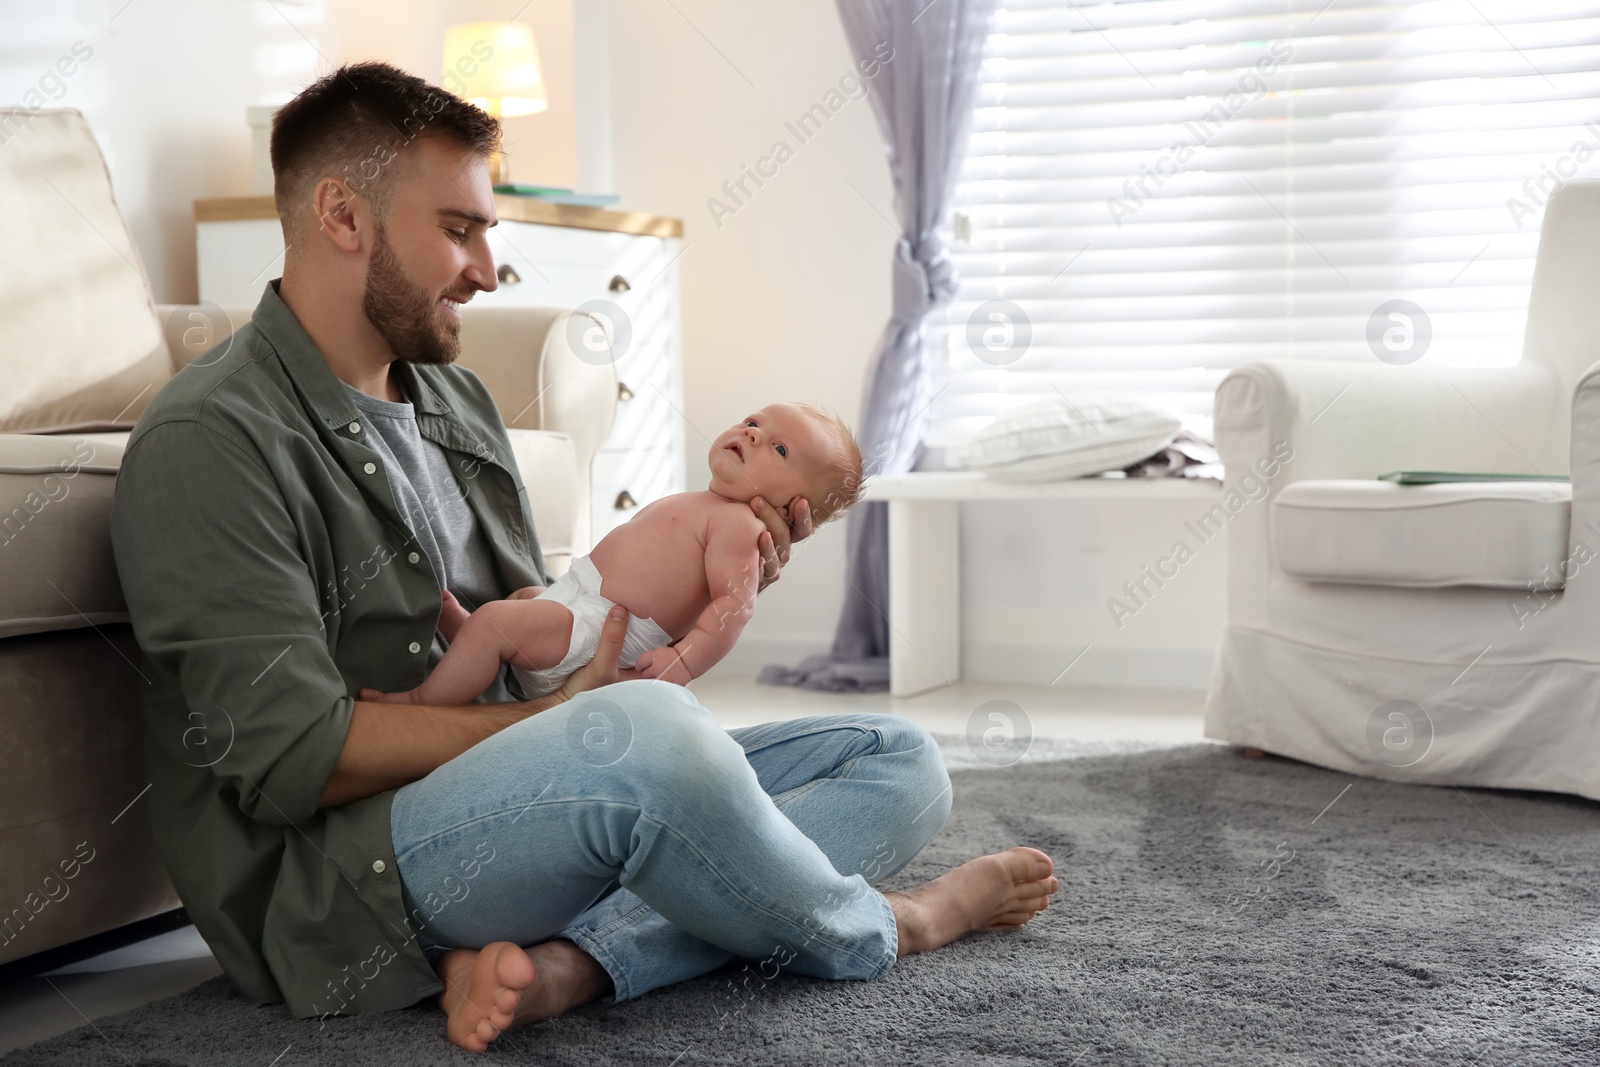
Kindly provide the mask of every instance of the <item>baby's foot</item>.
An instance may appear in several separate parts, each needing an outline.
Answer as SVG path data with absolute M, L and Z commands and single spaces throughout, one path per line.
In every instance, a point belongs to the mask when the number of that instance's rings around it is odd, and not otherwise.
M 448 589 L 442 589 L 443 606 L 437 628 L 447 641 L 454 641 L 457 633 L 463 623 L 469 618 L 471 613 L 458 602 Z
M 370 688 L 361 688 L 357 699 L 373 702 L 416 704 L 421 702 L 418 695 L 419 690 L 391 693 L 386 693 Z

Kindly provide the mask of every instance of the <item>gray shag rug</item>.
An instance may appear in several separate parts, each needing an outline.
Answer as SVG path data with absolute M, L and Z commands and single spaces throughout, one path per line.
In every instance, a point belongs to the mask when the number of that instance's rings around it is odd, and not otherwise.
M 1036 743 L 1025 761 L 999 769 L 965 757 L 960 738 L 943 738 L 956 792 L 952 818 L 925 851 L 880 889 L 909 888 L 975 855 L 1025 843 L 1052 854 L 1063 886 L 1051 908 L 1020 930 L 974 934 L 941 951 L 906 958 L 883 981 L 838 983 L 785 975 L 743 986 L 737 964 L 622 1005 L 596 1004 L 502 1036 L 486 1058 L 542 1065 L 839 1064 L 911 1065 L 1286 1064 L 1600 1064 L 1600 805 L 1566 796 L 1401 785 L 1359 778 L 1274 758 L 1250 759 L 1227 747 Z M 316 1023 L 290 1020 L 280 1006 L 254 1007 L 222 976 L 183 993 L 7 1055 L 3 1067 L 354 1064 L 406 1065 L 484 1062 L 446 1043 L 442 1015 L 427 1003 L 403 1011 Z

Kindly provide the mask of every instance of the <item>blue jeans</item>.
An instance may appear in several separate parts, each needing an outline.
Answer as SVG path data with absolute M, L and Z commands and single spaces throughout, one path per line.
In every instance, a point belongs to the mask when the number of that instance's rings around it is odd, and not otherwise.
M 501 939 L 527 947 L 556 937 L 574 941 L 610 974 L 617 1003 L 707 972 L 737 958 L 762 961 L 763 978 L 782 971 L 835 979 L 883 977 L 895 964 L 899 934 L 888 901 L 870 885 L 900 871 L 928 842 L 949 816 L 953 795 L 942 757 L 926 731 L 901 717 L 881 714 L 821 716 L 724 731 L 686 688 L 658 681 L 634 680 L 594 690 L 506 728 L 394 794 L 390 824 L 408 917 L 430 960 L 452 947 L 479 947 Z

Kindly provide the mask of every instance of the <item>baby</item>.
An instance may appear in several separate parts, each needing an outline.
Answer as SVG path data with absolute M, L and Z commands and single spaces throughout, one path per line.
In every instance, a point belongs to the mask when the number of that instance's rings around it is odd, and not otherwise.
M 619 666 L 681 685 L 705 673 L 730 650 L 753 614 L 760 564 L 758 538 L 766 528 L 748 504 L 757 495 L 774 504 L 786 521 L 792 520 L 787 502 L 800 495 L 809 503 L 814 526 L 838 517 L 861 496 L 862 458 L 852 434 L 839 419 L 808 405 L 775 403 L 719 435 L 709 451 L 711 478 L 708 490 L 673 494 L 647 505 L 629 521 L 605 536 L 588 556 L 574 558 L 568 571 L 536 597 L 527 589 L 468 613 L 446 589 L 439 627 L 450 646 L 426 680 L 412 691 L 384 694 L 362 689 L 362 700 L 456 706 L 474 701 L 498 676 L 502 662 L 509 664 L 529 699 L 551 693 L 594 655 L 608 610 L 617 603 L 631 612 Z

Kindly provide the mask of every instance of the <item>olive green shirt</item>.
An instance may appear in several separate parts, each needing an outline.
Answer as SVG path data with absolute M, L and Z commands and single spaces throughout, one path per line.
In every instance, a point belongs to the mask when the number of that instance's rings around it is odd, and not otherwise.
M 348 392 L 277 292 L 277 280 L 269 284 L 248 326 L 172 378 L 148 406 L 130 436 L 117 481 L 111 527 L 116 564 L 140 649 L 146 763 L 158 850 L 189 915 L 225 970 L 256 1003 L 285 1002 L 296 1018 L 402 1008 L 443 989 L 414 938 L 418 923 L 405 915 L 390 829 L 392 790 L 333 808 L 319 808 L 319 798 L 340 755 L 360 687 L 402 692 L 421 684 L 442 605 L 440 581 L 396 505 L 384 465 Z M 496 405 L 478 377 L 465 367 L 394 362 L 390 369 L 415 405 L 420 433 L 444 448 L 490 548 L 503 597 L 519 587 L 548 584 L 524 486 Z

